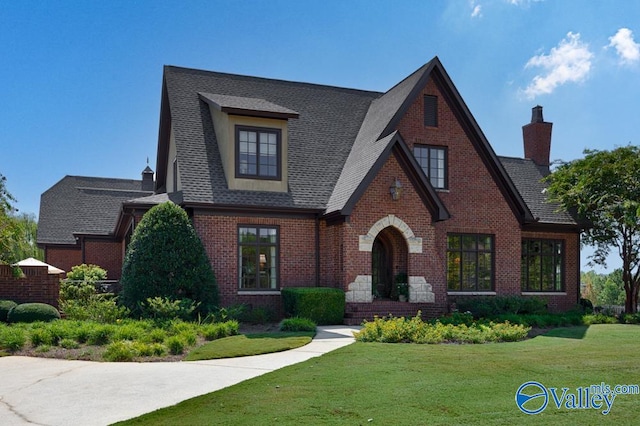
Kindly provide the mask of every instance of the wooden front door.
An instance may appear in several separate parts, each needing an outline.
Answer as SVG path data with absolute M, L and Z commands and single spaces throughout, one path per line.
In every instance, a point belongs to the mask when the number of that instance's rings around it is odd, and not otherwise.
M 372 252 L 372 291 L 375 297 L 384 298 L 390 298 L 392 290 L 393 278 L 393 256 L 389 244 L 385 244 L 380 238 L 376 238 L 373 245 Z

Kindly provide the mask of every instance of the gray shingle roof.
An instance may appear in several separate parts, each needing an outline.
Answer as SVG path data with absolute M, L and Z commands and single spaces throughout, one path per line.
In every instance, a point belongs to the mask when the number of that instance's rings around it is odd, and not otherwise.
M 542 180 L 545 176 L 545 172 L 531 160 L 527 159 L 507 157 L 499 157 L 500 161 L 533 215 L 539 223 L 550 224 L 579 225 L 578 221 L 570 214 L 561 208 L 558 204 L 549 202 L 546 193 L 546 185 Z
M 66 176 L 48 190 L 42 194 L 41 198 L 37 240 L 39 244 L 76 244 L 74 233 L 102 235 L 112 234 L 123 202 L 143 196 L 151 195 L 151 192 L 141 191 L 142 180 L 133 180 L 74 176 Z
M 280 116 L 284 118 L 297 118 L 299 113 L 263 99 L 233 96 L 205 93 L 199 93 L 200 97 L 212 106 L 220 110 L 229 112 L 273 115 Z
M 179 169 L 185 203 L 210 203 L 220 205 L 302 208 L 324 210 L 331 195 L 372 101 L 382 93 L 349 89 L 180 68 L 168 66 L 165 70 L 165 81 L 177 151 Z M 263 99 L 270 103 L 299 113 L 299 118 L 289 120 L 288 127 L 289 142 L 288 159 L 289 193 L 228 190 L 216 138 L 207 103 L 199 98 L 198 92 L 242 98 Z

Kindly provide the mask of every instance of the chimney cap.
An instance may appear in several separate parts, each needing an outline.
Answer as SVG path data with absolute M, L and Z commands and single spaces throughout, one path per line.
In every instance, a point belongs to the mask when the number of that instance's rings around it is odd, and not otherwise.
M 532 108 L 532 116 L 531 123 L 540 123 L 544 122 L 543 115 L 543 107 L 539 105 L 538 105 Z

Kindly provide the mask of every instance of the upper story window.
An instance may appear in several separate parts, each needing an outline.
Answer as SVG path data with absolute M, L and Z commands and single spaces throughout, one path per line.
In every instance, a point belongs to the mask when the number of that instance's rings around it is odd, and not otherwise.
M 522 283 L 522 291 L 527 292 L 559 292 L 563 291 L 564 260 L 563 251 L 563 242 L 559 240 L 531 239 L 522 239 L 521 265 Z
M 414 148 L 414 155 L 425 174 L 429 179 L 433 187 L 439 189 L 445 189 L 448 187 L 447 176 L 447 151 L 445 147 L 430 146 L 422 145 L 416 145 Z
M 424 125 L 427 127 L 438 127 L 438 112 L 437 103 L 438 97 L 430 95 L 424 95 Z
M 236 126 L 236 177 L 245 177 L 263 179 L 270 179 L 277 180 L 281 179 L 281 131 L 278 129 L 258 128 L 252 127 Z

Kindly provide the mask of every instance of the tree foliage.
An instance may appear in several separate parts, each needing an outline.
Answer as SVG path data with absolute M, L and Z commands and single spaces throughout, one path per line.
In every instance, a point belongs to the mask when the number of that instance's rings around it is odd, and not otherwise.
M 200 303 L 199 311 L 208 311 L 218 304 L 218 290 L 214 274 L 203 246 L 184 210 L 170 201 L 154 207 L 146 213 L 136 228 L 126 252 L 121 279 L 123 287 L 121 301 L 135 313 L 140 313 L 140 307 L 148 298 L 163 297 L 173 300 L 188 298 Z
M 18 214 L 17 210 L 13 204 L 16 200 L 9 192 L 6 186 L 6 178 L 0 173 L 0 262 L 11 264 L 26 258 L 31 257 L 41 260 L 45 259 L 43 251 L 37 247 L 37 222 L 34 215 L 25 213 Z
M 15 202 L 15 198 L 11 195 L 6 187 L 6 178 L 0 173 L 0 263 L 11 263 L 16 261 L 12 255 L 11 249 L 13 238 L 15 231 L 15 222 L 13 219 L 13 215 L 16 210 L 12 203 Z
M 594 271 L 581 272 L 581 283 L 585 286 L 582 295 L 583 297 L 590 300 L 594 306 L 624 305 L 626 297 L 624 289 L 624 284 L 622 278 L 622 269 L 617 269 L 608 274 L 599 274 Z
M 591 225 L 583 231 L 583 243 L 595 246 L 595 251 L 591 258 L 594 263 L 605 265 L 607 257 L 613 248 L 622 260 L 622 278 L 626 295 L 625 308 L 626 313 L 635 313 L 638 300 L 638 292 L 640 278 L 640 147 L 628 145 L 609 151 L 585 150 L 586 157 L 562 164 L 546 178 L 549 185 L 548 190 L 552 201 L 558 202 L 564 207 L 575 211 Z

